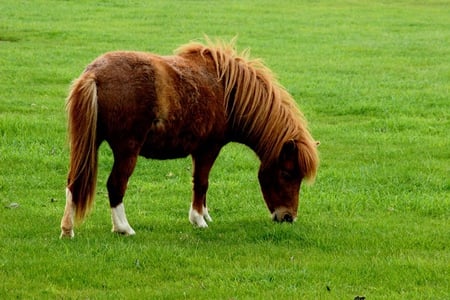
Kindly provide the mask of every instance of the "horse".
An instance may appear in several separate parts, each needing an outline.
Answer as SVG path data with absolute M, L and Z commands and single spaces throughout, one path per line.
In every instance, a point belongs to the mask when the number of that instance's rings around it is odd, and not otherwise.
M 134 170 L 138 156 L 163 160 L 191 156 L 193 164 L 193 193 L 188 220 L 195 226 L 205 228 L 212 221 L 206 202 L 209 173 L 222 147 L 231 142 L 244 144 L 254 151 L 261 161 L 258 176 L 263 197 L 274 221 L 283 222 L 293 222 L 297 217 L 300 187 L 302 180 L 313 182 L 317 172 L 319 160 L 315 142 L 307 128 L 307 122 L 292 96 L 280 85 L 271 71 L 258 59 L 250 59 L 249 51 L 237 52 L 234 40 L 229 43 L 207 41 L 206 43 L 192 42 L 182 46 L 171 55 L 165 56 L 144 52 L 128 51 L 108 52 L 95 59 L 73 83 L 66 104 L 68 119 L 68 133 L 70 152 L 70 164 L 67 178 L 65 210 L 61 222 L 61 237 L 74 237 L 74 225 L 83 221 L 93 205 L 96 184 L 99 146 L 105 141 L 110 145 L 114 159 L 112 170 L 107 181 L 107 187 L 112 219 L 112 231 L 126 235 L 136 234 L 126 217 L 123 201 L 129 178 Z

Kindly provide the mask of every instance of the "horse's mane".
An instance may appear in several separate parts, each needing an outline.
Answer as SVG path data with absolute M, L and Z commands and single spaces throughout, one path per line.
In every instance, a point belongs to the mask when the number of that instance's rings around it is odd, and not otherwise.
M 195 42 L 182 46 L 175 52 L 179 55 L 187 55 L 197 53 L 204 57 L 211 57 L 216 66 L 218 80 L 223 80 L 225 91 L 225 104 L 229 120 L 234 128 L 240 128 L 247 138 L 255 144 L 256 150 L 262 161 L 273 161 L 278 158 L 285 141 L 294 140 L 301 147 L 307 147 L 299 150 L 299 156 L 303 155 L 308 152 L 309 161 L 302 165 L 305 177 L 310 179 L 314 178 L 317 170 L 318 160 L 315 142 L 308 131 L 306 121 L 291 95 L 278 82 L 270 70 L 259 59 L 249 59 L 249 50 L 245 50 L 240 54 L 236 51 L 234 38 L 230 44 L 221 42 L 213 43 L 207 38 L 207 45 Z M 305 161 L 305 157 L 299 157 L 299 162 Z

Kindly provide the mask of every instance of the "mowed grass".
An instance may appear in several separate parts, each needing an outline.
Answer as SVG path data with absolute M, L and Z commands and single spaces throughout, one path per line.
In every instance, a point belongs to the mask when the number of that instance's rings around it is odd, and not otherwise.
M 449 188 L 450 154 L 449 132 L 450 32 L 450 5 L 444 1 L 245 1 L 148 1 L 35 1 L 31 2 L 1 1 L 0 21 L 0 298 L 165 299 L 353 299 L 358 295 L 369 299 L 445 299 L 450 297 L 450 195 Z M 112 164 L 111 152 L 105 144 L 101 149 L 96 207 L 84 224 L 78 227 L 74 240 L 59 240 L 59 224 L 64 208 L 64 192 L 68 162 L 64 100 L 72 80 L 79 75 L 87 64 L 103 52 L 120 49 L 150 51 L 167 55 L 184 42 L 202 38 L 204 34 L 228 40 L 238 34 L 238 49 L 252 48 L 252 57 L 261 57 L 295 98 L 308 119 L 313 136 L 320 141 L 321 165 L 316 184 L 302 187 L 298 222 L 291 224 L 277 224 L 270 221 L 257 181 L 258 159 L 249 149 L 235 144 L 225 147 L 212 171 L 208 201 L 214 222 L 205 230 L 193 228 L 187 218 L 191 195 L 191 163 L 189 158 L 169 161 L 140 160 L 130 182 L 125 201 L 129 220 L 138 234 L 134 237 L 124 237 L 109 233 L 111 226 L 105 183 Z

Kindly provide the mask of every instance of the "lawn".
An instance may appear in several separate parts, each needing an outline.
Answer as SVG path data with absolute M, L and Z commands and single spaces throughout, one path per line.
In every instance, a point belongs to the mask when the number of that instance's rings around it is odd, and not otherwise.
M 450 4 L 446 1 L 249 1 L 6 1 L 0 7 L 0 299 L 110 299 L 353 299 L 358 295 L 369 299 L 450 299 L 450 18 Z M 252 57 L 262 58 L 297 101 L 308 120 L 312 135 L 320 142 L 321 165 L 315 184 L 302 186 L 298 221 L 293 224 L 278 224 L 271 221 L 260 191 L 257 178 L 258 157 L 243 145 L 231 144 L 224 148 L 212 171 L 208 201 L 213 222 L 207 229 L 193 228 L 188 220 L 191 191 L 191 163 L 190 158 L 166 161 L 140 159 L 129 184 L 125 200 L 129 222 L 138 234 L 130 238 L 110 233 L 111 223 L 105 183 L 113 162 L 108 145 L 101 146 L 96 206 L 83 225 L 79 225 L 74 240 L 59 240 L 59 223 L 63 213 L 68 156 L 66 129 L 65 100 L 70 84 L 95 57 L 109 50 L 138 50 L 169 54 L 183 43 L 204 38 L 204 34 L 228 40 L 237 35 L 239 49 L 251 48 Z

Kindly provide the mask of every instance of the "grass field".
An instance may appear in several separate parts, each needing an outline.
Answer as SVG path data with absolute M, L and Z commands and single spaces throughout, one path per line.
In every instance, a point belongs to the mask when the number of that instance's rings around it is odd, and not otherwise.
M 110 299 L 354 299 L 357 295 L 370 299 L 450 299 L 450 18 L 450 4 L 446 1 L 249 1 L 50 1 L 6 1 L 0 5 L 0 299 Z M 125 200 L 129 221 L 137 232 L 135 237 L 112 235 L 105 183 L 112 163 L 111 153 L 105 144 L 101 149 L 96 207 L 72 240 L 59 240 L 59 224 L 64 208 L 64 192 L 68 162 L 66 135 L 65 99 L 71 81 L 100 53 L 118 49 L 150 51 L 168 55 L 182 43 L 202 38 L 204 34 L 228 40 L 238 34 L 238 49 L 251 48 L 253 57 L 261 57 L 295 98 L 308 119 L 313 136 L 320 141 L 321 165 L 315 185 L 302 187 L 298 222 L 291 224 L 277 224 L 270 221 L 257 181 L 258 159 L 249 149 L 235 144 L 226 146 L 214 167 L 210 178 L 209 205 L 214 222 L 205 230 L 193 228 L 187 218 L 191 195 L 191 163 L 189 158 L 169 161 L 140 160 L 131 180 Z

